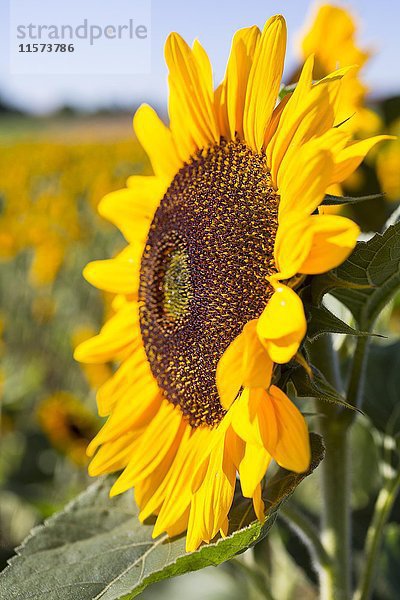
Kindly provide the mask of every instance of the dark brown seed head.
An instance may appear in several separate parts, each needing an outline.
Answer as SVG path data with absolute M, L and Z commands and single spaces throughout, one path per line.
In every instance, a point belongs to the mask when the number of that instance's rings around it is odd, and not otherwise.
M 254 153 L 244 144 L 238 141 L 222 142 L 201 153 L 178 172 L 157 209 L 151 226 L 142 260 L 139 298 L 141 302 L 140 319 L 142 338 L 153 375 L 169 401 L 179 405 L 193 427 L 218 424 L 224 414 L 217 392 L 215 380 L 217 363 L 225 350 L 248 321 L 260 315 L 272 292 L 266 278 L 276 272 L 273 254 L 276 231 L 279 198 L 272 187 L 264 155 Z

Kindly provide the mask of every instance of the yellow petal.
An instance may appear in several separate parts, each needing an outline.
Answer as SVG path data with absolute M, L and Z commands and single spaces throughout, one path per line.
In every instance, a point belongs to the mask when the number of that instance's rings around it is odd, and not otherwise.
M 136 135 L 140 143 L 149 157 L 155 175 L 170 181 L 175 175 L 182 165 L 177 152 L 171 132 L 164 124 L 153 109 L 148 104 L 142 104 L 137 110 L 134 116 L 133 124 Z
M 312 57 L 310 57 L 305 65 L 298 85 L 288 101 L 282 113 L 276 132 L 267 147 L 266 152 L 270 166 L 273 185 L 277 188 L 281 186 L 280 177 L 285 175 L 287 165 L 296 161 L 296 157 L 299 150 L 306 142 L 321 136 L 332 128 L 335 124 L 335 112 L 342 79 L 336 74 L 322 83 L 311 85 Z
M 157 519 L 154 529 L 154 537 L 167 530 L 178 521 L 188 508 L 190 504 L 192 496 L 192 480 L 197 468 L 197 458 L 202 445 L 207 444 L 207 440 L 210 435 L 210 431 L 206 428 L 197 428 L 187 440 L 182 441 L 179 449 L 166 481 L 165 498 Z M 142 516 L 150 515 L 149 509 L 147 505 Z
M 131 482 L 134 487 L 134 496 L 137 504 L 141 510 L 145 510 L 149 503 L 158 499 L 159 505 L 154 508 L 154 515 L 158 514 L 164 499 L 164 481 L 170 470 L 174 461 L 179 443 L 179 436 L 168 449 L 164 457 L 154 468 L 145 479 L 139 481 Z M 142 513 L 138 513 L 140 518 Z M 129 488 L 129 480 L 127 483 Z
M 335 158 L 335 166 L 332 181 L 332 183 L 340 183 L 350 175 L 361 163 L 369 151 L 378 143 L 385 140 L 395 139 L 395 137 L 387 135 L 382 135 L 359 141 L 355 141 L 342 150 Z
M 226 139 L 230 139 L 229 123 L 228 120 L 226 98 L 226 81 L 224 80 L 216 89 L 214 95 L 214 102 L 218 125 L 221 135 L 225 137 Z
M 311 55 L 306 61 L 302 69 L 299 80 L 293 92 L 285 97 L 286 101 L 282 109 L 282 114 L 279 123 L 279 127 L 269 138 L 266 148 L 266 153 L 269 161 L 272 179 L 276 186 L 277 174 L 282 160 L 288 146 L 288 138 L 292 129 L 293 131 L 296 121 L 295 117 L 299 112 L 306 97 L 312 86 L 312 74 L 314 63 L 314 59 Z
M 280 231 L 275 248 L 276 261 L 282 278 L 291 277 L 296 273 L 309 274 L 318 274 L 323 273 L 341 264 L 350 254 L 354 248 L 360 232 L 359 227 L 351 220 L 341 216 L 322 214 L 311 216 L 296 223 L 289 224 Z
M 177 452 L 185 427 L 181 411 L 168 402 L 164 400 L 158 411 L 148 426 L 140 439 L 136 452 L 121 475 L 114 484 L 110 492 L 111 496 L 116 495 L 125 491 L 140 481 L 144 480 L 161 462 L 169 453 L 171 456 L 171 463 Z
M 167 534 L 170 538 L 177 536 L 183 533 L 187 530 L 189 515 L 189 507 L 178 521 L 176 522 L 166 530 Z
M 83 271 L 83 275 L 88 282 L 100 289 L 113 293 L 119 294 L 134 295 L 136 300 L 139 286 L 141 256 L 143 251 L 143 246 L 139 244 L 129 246 L 114 259 L 101 260 L 88 263 Z
M 117 357 L 124 350 L 130 347 L 134 350 L 135 344 L 140 343 L 140 330 L 138 326 L 139 316 L 139 311 L 137 303 L 131 302 L 123 306 L 102 328 L 99 334 L 83 342 L 75 349 L 74 356 L 75 360 L 86 363 L 100 363 L 107 362 Z
M 283 70 L 286 47 L 286 24 L 284 19 L 280 14 L 269 19 L 265 25 L 260 40 L 258 41 L 249 75 L 245 101 L 243 127 L 245 140 L 254 151 L 261 151 L 264 141 L 265 132 L 270 122 L 277 98 L 280 86 Z
M 122 363 L 115 373 L 98 389 L 96 397 L 98 411 L 100 416 L 108 416 L 111 412 L 115 404 L 120 401 L 122 397 L 129 398 L 136 383 L 140 379 L 148 377 L 150 370 L 149 366 L 143 345 L 139 344 Z
M 221 527 L 219 531 L 222 538 L 226 538 L 228 534 L 229 526 L 229 521 L 227 517 L 221 526 Z
M 235 432 L 247 443 L 267 449 L 267 446 L 272 446 L 276 443 L 278 434 L 278 428 L 274 413 L 271 409 L 266 390 L 262 388 L 245 388 L 230 410 L 232 414 L 232 426 Z
M 360 231 L 359 227 L 352 221 L 344 217 L 332 215 L 321 215 L 310 217 L 312 224 L 312 244 L 308 255 L 306 259 L 299 269 L 299 273 L 310 274 L 320 274 L 340 265 L 352 252 L 356 244 Z
M 165 191 L 165 183 L 157 177 L 136 176 L 129 178 L 128 182 L 129 188 L 124 189 L 109 193 L 101 200 L 98 206 L 98 213 L 118 227 L 128 241 L 143 241 L 146 239 L 151 221 L 155 211 Z
M 167 39 L 165 47 L 165 56 L 169 71 L 170 98 L 174 97 L 170 107 L 171 128 L 174 135 L 179 125 L 184 128 L 186 135 L 193 140 L 198 148 L 207 147 L 211 143 L 219 140 L 219 133 L 215 109 L 213 103 L 214 93 L 207 69 L 204 68 L 204 61 L 200 65 L 198 48 L 195 54 L 181 37 L 173 32 Z M 184 121 L 179 124 L 175 112 L 185 115 Z
M 192 49 L 193 55 L 196 60 L 203 79 L 206 85 L 207 89 L 213 89 L 213 79 L 212 66 L 209 58 L 204 48 L 199 41 L 196 39 L 193 44 L 193 48 Z
M 307 326 L 302 302 L 298 295 L 290 288 L 282 284 L 275 284 L 275 291 L 257 322 L 257 333 L 261 341 L 264 345 L 271 359 L 277 363 L 286 363 L 295 355 L 306 333 Z
M 262 499 L 262 488 L 260 483 L 256 488 L 253 495 L 253 507 L 258 520 L 263 523 L 265 516 L 265 510 L 264 503 Z
M 287 215 L 291 218 L 295 215 L 303 217 L 311 214 L 322 201 L 327 188 L 331 182 L 334 165 L 331 152 L 320 147 L 317 139 L 309 142 L 300 149 L 295 158 L 286 166 L 286 170 L 280 177 L 278 194 L 280 194 L 279 213 L 279 223 L 282 223 Z
M 195 550 L 202 541 L 209 542 L 224 526 L 233 498 L 236 476 L 236 470 L 225 449 L 225 441 L 224 439 L 215 447 L 211 453 L 205 477 L 199 488 L 193 497 L 190 510 L 186 547 L 187 552 Z
M 90 463 L 88 470 L 89 475 L 93 477 L 112 472 L 125 468 L 132 456 L 134 452 L 137 440 L 142 431 L 135 431 L 123 434 L 117 439 L 102 445 Z
M 225 437 L 225 450 L 230 459 L 234 465 L 238 472 L 240 464 L 243 459 L 245 451 L 245 443 L 237 434 L 231 424 L 226 432 Z
M 270 122 L 265 132 L 264 142 L 263 146 L 266 147 L 270 142 L 277 130 L 281 120 L 284 109 L 288 102 L 292 94 L 287 94 L 279 103 L 275 108 L 272 114 Z
M 252 498 L 263 477 L 264 477 L 271 460 L 271 456 L 262 446 L 249 443 L 246 443 L 244 456 L 240 464 L 239 469 L 240 480 L 242 492 L 244 497 Z
M 271 386 L 268 394 L 279 428 L 279 433 L 276 444 L 271 444 L 267 449 L 279 465 L 286 469 L 298 472 L 303 472 L 308 469 L 311 458 L 308 429 L 304 418 L 298 409 L 290 400 L 283 391 L 275 386 Z
M 257 43 L 260 37 L 260 32 L 258 27 L 255 26 L 239 30 L 235 34 L 232 41 L 232 45 L 227 66 L 225 77 L 227 115 L 229 124 L 229 131 L 231 139 L 235 139 L 236 132 L 243 139 L 243 117 L 247 85 L 250 71 Z
M 217 365 L 216 378 L 217 387 L 219 394 L 222 406 L 227 410 L 235 399 L 240 391 L 241 387 L 268 387 L 271 379 L 273 363 L 260 342 L 256 332 L 256 319 L 247 323 L 244 327 L 242 332 L 227 348 Z
M 186 102 L 182 101 L 177 84 L 171 76 L 168 78 L 169 92 L 168 108 L 170 120 L 170 126 L 176 145 L 178 153 L 182 163 L 188 162 L 198 149 L 199 139 L 198 128 L 194 122 L 191 113 L 191 109 Z
M 302 472 L 308 468 L 310 460 L 310 451 L 308 431 L 305 420 L 299 411 L 282 390 L 272 385 L 268 392 L 263 389 L 244 390 L 239 400 L 234 403 L 233 409 L 235 414 L 231 424 L 240 437 L 250 444 L 264 448 L 280 466 L 298 472 Z M 252 494 L 254 494 L 254 484 L 261 472 L 260 464 L 250 476 L 249 490 L 253 488 Z M 254 459 L 262 462 L 261 455 Z M 255 448 L 249 451 L 256 453 Z M 263 455 L 265 460 L 267 455 Z
M 152 514 L 159 514 L 167 499 L 167 490 L 171 479 L 177 471 L 177 466 L 182 467 L 183 461 L 186 457 L 187 453 L 186 449 L 191 436 L 192 430 L 190 425 L 186 421 L 179 444 L 172 462 L 166 471 L 162 482 L 154 492 L 152 496 L 148 498 L 146 503 L 141 505 L 141 510 L 138 518 L 143 522 Z M 166 526 L 161 529 L 157 527 L 153 528 L 152 537 L 157 537 L 160 533 L 168 528 L 172 528 L 177 523 L 188 508 L 187 503 Z M 187 476 L 187 471 L 183 476 Z
M 122 395 L 115 405 L 112 413 L 102 428 L 88 446 L 87 451 L 88 456 L 92 456 L 98 447 L 102 444 L 114 441 L 123 435 L 129 432 L 139 432 L 149 424 L 159 409 L 161 404 L 161 395 L 154 379 L 150 377 L 143 377 L 132 383 L 130 394 Z

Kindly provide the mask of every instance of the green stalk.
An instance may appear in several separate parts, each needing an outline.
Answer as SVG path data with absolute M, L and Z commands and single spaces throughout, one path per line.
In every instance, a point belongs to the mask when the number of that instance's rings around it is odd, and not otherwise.
M 320 574 L 321 600 L 349 600 L 351 593 L 351 531 L 350 480 L 350 466 L 348 444 L 348 432 L 337 422 L 337 410 L 323 401 L 317 401 L 317 410 L 321 415 L 319 419 L 319 431 L 323 437 L 326 449 L 326 454 L 321 466 L 322 515 L 321 522 L 322 529 L 321 540 L 327 554 L 330 558 L 330 565 L 322 569 Z
M 391 510 L 400 486 L 400 472 L 395 476 L 387 480 L 386 484 L 380 491 L 375 506 L 373 518 L 369 527 L 367 534 L 364 553 L 364 566 L 357 589 L 354 596 L 354 600 L 369 600 L 372 594 L 378 560 L 378 554 L 381 547 L 385 526 L 390 516 Z
M 330 565 L 321 566 L 320 575 L 320 590 L 321 600 L 349 600 L 351 593 L 351 529 L 350 480 L 350 460 L 348 446 L 348 431 L 340 422 L 339 418 L 340 412 L 337 407 L 320 400 L 316 400 L 316 408 L 319 415 L 318 422 L 319 431 L 323 438 L 326 450 L 326 455 L 320 466 L 321 480 L 322 506 L 321 527 L 321 541 L 330 560 Z M 329 382 L 341 392 L 342 386 L 339 370 L 337 364 L 337 357 L 334 353 L 330 336 L 324 335 L 317 339 L 310 347 L 310 354 L 313 362 L 325 376 Z

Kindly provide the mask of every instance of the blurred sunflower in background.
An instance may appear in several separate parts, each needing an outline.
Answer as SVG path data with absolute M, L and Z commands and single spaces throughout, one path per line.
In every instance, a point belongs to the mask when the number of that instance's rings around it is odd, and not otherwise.
M 165 531 L 171 536 L 187 531 L 187 551 L 228 531 L 228 517 L 238 472 L 243 496 L 252 498 L 256 517 L 263 520 L 262 481 L 272 458 L 283 467 L 300 473 L 307 469 L 311 458 L 306 420 L 278 384 L 287 363 L 293 359 L 305 363 L 300 350 L 308 325 L 299 293 L 307 277 L 327 271 L 344 261 L 355 246 L 360 229 L 346 217 L 318 213 L 328 187 L 342 182 L 357 168 L 366 154 L 384 135 L 353 143 L 349 129 L 337 126 L 345 119 L 341 102 L 352 69 L 342 68 L 315 82 L 313 55 L 306 60 L 295 89 L 277 105 L 286 48 L 286 23 L 280 15 L 268 20 L 262 32 L 254 26 L 235 33 L 223 83 L 214 90 L 210 60 L 197 40 L 191 49 L 176 32 L 168 36 L 164 52 L 169 70 L 169 128 L 147 104 L 140 107 L 133 118 L 136 135 L 150 158 L 154 175 L 129 177 L 126 189 L 106 195 L 99 205 L 99 213 L 120 228 L 129 245 L 114 259 L 89 263 L 83 274 L 96 287 L 114 293 L 114 314 L 95 337 L 80 344 L 74 353 L 77 360 L 90 364 L 117 361 L 120 367 L 97 393 L 99 413 L 109 419 L 88 447 L 91 476 L 124 469 L 111 490 L 114 495 L 134 487 L 141 520 L 157 514 L 153 536 Z
M 376 160 L 376 168 L 377 176 L 389 202 L 400 202 L 400 118 L 390 124 L 389 131 L 398 138 L 392 143 L 384 146 L 377 155 Z
M 362 72 L 371 56 L 371 51 L 359 47 L 356 38 L 358 34 L 356 20 L 350 12 L 343 8 L 335 5 L 326 4 L 316 7 L 310 19 L 311 23 L 305 27 L 300 45 L 301 59 L 306 60 L 312 53 L 315 57 L 314 74 L 315 79 L 320 79 L 339 67 L 353 66 L 351 70 L 342 83 L 340 108 L 337 115 L 339 122 L 344 121 L 342 128 L 362 137 L 377 132 L 381 125 L 381 120 L 377 113 L 365 105 L 369 90 L 362 79 Z
M 351 67 L 341 84 L 341 99 L 337 114 L 337 122 L 341 124 L 341 129 L 352 133 L 358 139 L 384 131 L 394 134 L 393 127 L 385 127 L 382 107 L 371 101 L 369 95 L 370 91 L 364 80 L 365 71 L 373 55 L 371 48 L 362 47 L 358 41 L 360 27 L 359 20 L 346 8 L 332 4 L 319 4 L 314 7 L 299 37 L 298 54 L 303 63 L 310 55 L 314 55 L 314 79 L 321 79 L 337 68 Z M 320 210 L 326 214 L 344 214 L 354 219 L 365 230 L 380 230 L 392 209 L 384 200 L 393 200 L 393 183 L 397 177 L 394 171 L 398 153 L 394 145 L 384 144 L 372 152 L 366 164 L 349 174 L 341 185 L 333 184 L 327 192 L 338 196 L 347 194 L 360 196 L 382 191 L 387 194 L 386 198 L 373 198 L 362 205 L 361 209 L 356 206 L 328 206 Z M 291 83 L 298 81 L 301 70 L 299 67 L 290 78 Z
M 60 391 L 48 397 L 41 402 L 37 409 L 37 415 L 42 429 L 55 449 L 69 457 L 75 463 L 83 466 L 86 462 L 86 447 L 89 442 L 98 429 L 97 419 L 90 410 L 81 403 L 78 398 L 71 393 Z

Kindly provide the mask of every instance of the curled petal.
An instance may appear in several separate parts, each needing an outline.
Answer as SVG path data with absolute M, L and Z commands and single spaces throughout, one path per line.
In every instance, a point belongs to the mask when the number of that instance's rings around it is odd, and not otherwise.
M 339 183 L 343 181 L 353 173 L 361 163 L 369 151 L 378 143 L 385 140 L 396 139 L 395 137 L 388 135 L 381 135 L 358 141 L 354 141 L 342 150 L 335 158 L 335 166 L 332 183 Z
M 282 390 L 275 386 L 271 386 L 268 395 L 271 407 L 274 412 L 278 427 L 279 432 L 276 444 L 267 448 L 270 453 L 279 465 L 286 469 L 298 472 L 304 472 L 309 466 L 311 458 L 308 429 L 304 418 L 300 412 Z
M 290 288 L 282 284 L 275 284 L 275 291 L 263 312 L 258 320 L 257 327 L 257 334 L 272 360 L 277 363 L 286 363 L 295 355 L 306 333 L 307 326 L 302 302 L 298 295 Z
M 271 379 L 273 364 L 265 349 L 258 338 L 256 331 L 257 321 L 253 320 L 245 325 L 241 334 L 230 344 L 218 363 L 216 375 L 216 379 L 217 387 L 222 405 L 227 411 L 242 387 L 268 387 Z
M 232 421 L 232 427 L 236 432 L 246 443 L 246 448 L 240 468 L 245 495 L 253 496 L 257 483 L 257 479 L 261 480 L 263 467 L 268 468 L 268 454 L 282 467 L 297 472 L 303 472 L 308 468 L 310 461 L 310 450 L 308 430 L 304 417 L 283 391 L 272 385 L 269 390 L 261 389 L 245 389 L 233 408 L 234 415 Z M 252 461 L 255 463 L 251 469 L 248 464 Z M 257 447 L 265 452 L 257 453 Z M 245 465 L 250 471 L 246 474 Z
M 295 273 L 310 274 L 318 274 L 326 272 L 342 263 L 350 254 L 354 248 L 360 232 L 359 227 L 350 219 L 335 215 L 324 214 L 320 215 L 314 215 L 294 223 L 290 223 L 279 228 L 275 248 L 275 256 L 279 271 L 280 277 L 285 278 L 292 277 Z

